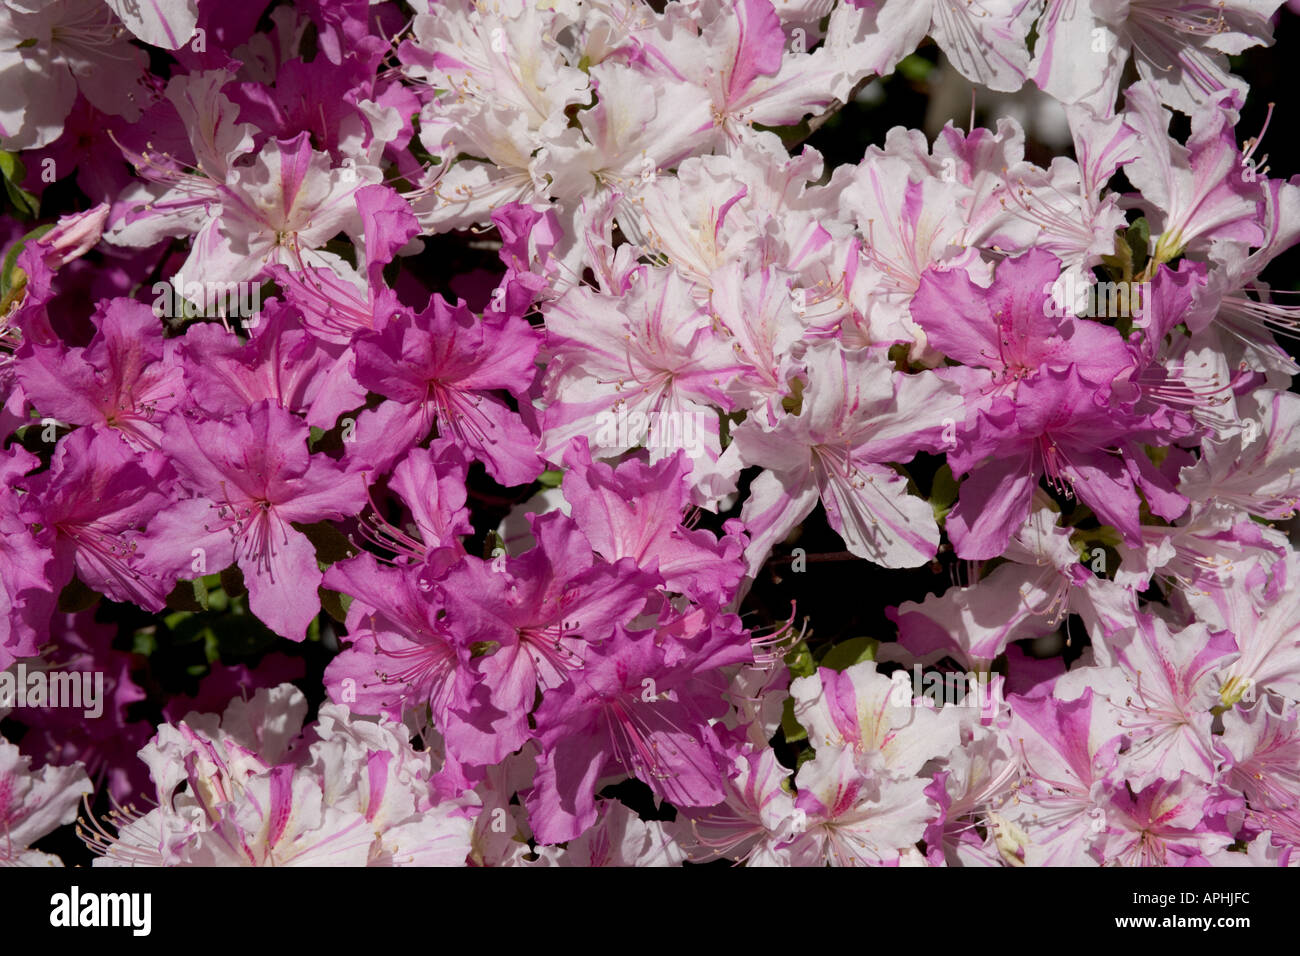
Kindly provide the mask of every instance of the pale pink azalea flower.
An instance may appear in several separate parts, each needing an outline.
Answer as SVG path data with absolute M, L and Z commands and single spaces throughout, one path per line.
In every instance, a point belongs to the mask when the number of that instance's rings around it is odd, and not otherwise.
M 1246 816 L 1252 826 L 1262 830 L 1277 828 L 1279 836 L 1294 835 L 1294 828 L 1286 825 L 1288 811 L 1293 813 L 1300 798 L 1300 727 L 1295 704 L 1267 694 L 1249 707 L 1236 706 L 1223 713 L 1224 733 L 1215 743 L 1217 755 L 1222 761 L 1220 768 L 1225 783 L 1245 796 L 1247 801 Z
M 1010 559 L 968 586 L 951 588 L 922 602 L 908 602 L 886 612 L 899 625 L 900 643 L 923 660 L 947 656 L 972 669 L 985 670 L 1013 642 L 1052 633 L 1072 613 L 1082 616 L 1089 633 L 1111 634 L 1132 623 L 1135 604 L 1127 590 L 1091 570 L 1087 560 L 1082 560 L 1069 530 L 1059 525 L 1059 513 L 1043 491 L 1035 490 L 1035 509 L 1010 541 L 1003 556 Z
M 1155 615 L 1139 614 L 1134 625 L 1094 645 L 1101 667 L 1076 667 L 1057 681 L 1054 692 L 1068 698 L 1089 687 L 1105 705 L 1114 709 L 1116 719 L 1129 741 L 1119 760 L 1118 772 L 1138 790 L 1163 775 L 1185 773 L 1207 784 L 1215 779 L 1215 763 L 1212 751 L 1212 709 L 1218 701 L 1219 676 L 1238 656 L 1237 643 L 1229 631 L 1212 632 L 1199 622 L 1177 630 Z
M 102 0 L 8 0 L 0 6 L 0 82 L 9 93 L 0 109 L 0 147 L 6 150 L 32 149 L 48 145 L 59 137 L 78 92 L 103 112 L 135 121 L 152 98 L 143 82 L 148 59 L 143 51 L 129 43 L 126 29 Z
M 813 760 L 804 763 L 798 772 L 796 805 L 804 814 L 804 831 L 792 840 L 787 851 L 793 866 L 853 866 L 898 865 L 914 852 L 914 846 L 939 814 L 939 808 L 925 796 L 926 781 L 919 779 L 894 780 L 861 773 L 851 750 L 821 749 Z
M 0 738 L 0 866 L 36 867 L 64 865 L 58 856 L 29 848 L 32 844 L 60 826 L 72 822 L 76 817 L 78 805 L 93 789 L 82 765 L 46 766 L 37 771 L 30 769 L 31 758 L 21 755 L 17 746 Z
M 767 470 L 754 481 L 741 515 L 752 538 L 745 554 L 752 576 L 773 548 L 821 502 L 851 552 L 887 567 L 916 567 L 935 555 L 940 534 L 930 504 L 908 493 L 905 479 L 885 463 L 910 460 L 918 450 L 942 450 L 944 428 L 960 416 L 958 391 L 933 373 L 897 374 L 886 357 L 869 348 L 850 352 L 830 343 L 807 350 L 805 362 L 810 372 L 799 415 L 788 414 L 771 428 L 751 419 L 734 429 L 729 451 L 746 464 L 764 466 Z
M 1141 194 L 1150 224 L 1153 243 L 1151 254 L 1159 262 L 1167 262 L 1185 250 L 1200 251 L 1213 239 L 1233 239 L 1255 246 L 1263 245 L 1264 235 L 1259 222 L 1264 196 L 1262 185 L 1247 166 L 1233 135 L 1243 97 L 1234 91 L 1217 94 L 1192 113 L 1192 133 L 1184 146 L 1167 135 L 1170 113 L 1161 106 L 1151 83 L 1139 83 L 1125 90 L 1124 122 L 1141 138 L 1145 148 L 1126 166 L 1126 175 Z
M 104 0 L 134 35 L 147 44 L 175 51 L 189 42 L 197 27 L 199 0 Z
M 1282 0 L 1227 0 L 1213 4 L 1184 0 L 1048 0 L 1038 27 L 1039 37 L 1031 69 L 1037 86 L 1066 103 L 1086 102 L 1104 114 L 1112 109 L 1126 64 L 1132 55 L 1138 74 L 1166 104 L 1189 114 L 1223 90 L 1245 93 L 1246 82 L 1227 70 L 1227 56 L 1238 54 L 1251 47 L 1273 43 L 1269 18 Z
M 1235 841 L 1224 828 L 1222 815 L 1216 813 L 1219 796 L 1188 773 L 1171 779 L 1158 779 L 1137 793 L 1121 788 L 1113 791 L 1110 803 L 1105 807 L 1107 828 L 1098 848 L 1104 866 L 1204 866 L 1209 857 Z
M 1294 516 L 1300 503 L 1300 396 L 1281 390 L 1258 390 L 1236 400 L 1240 424 L 1235 433 L 1220 440 L 1208 439 L 1202 443 L 1200 459 L 1180 471 L 1180 486 L 1192 501 L 1225 503 L 1267 520 L 1286 520 Z
M 594 457 L 608 457 L 647 443 L 652 465 L 682 449 L 695 461 L 697 472 L 716 462 L 721 452 L 717 411 L 733 408 L 725 386 L 742 364 L 715 327 L 707 310 L 697 304 L 686 281 L 673 269 L 642 267 L 632 274 L 631 290 L 621 299 L 592 293 L 586 288 L 573 289 L 547 310 L 547 340 L 543 350 L 549 360 L 542 387 L 545 405 L 541 451 L 546 460 L 557 461 L 572 438 L 586 437 Z
M 1189 604 L 1200 620 L 1220 618 L 1228 631 L 1234 636 L 1241 655 L 1220 673 L 1218 695 L 1224 704 L 1232 704 L 1244 697 L 1254 701 L 1270 691 L 1294 701 L 1300 700 L 1300 592 L 1295 586 L 1296 576 L 1300 574 L 1300 562 L 1292 551 L 1283 559 L 1270 564 L 1259 561 L 1243 566 L 1234 577 L 1231 585 L 1188 597 Z
M 815 675 L 794 680 L 790 688 L 795 719 L 807 729 L 810 743 L 819 753 L 846 750 L 861 773 L 874 778 L 904 780 L 913 778 L 929 760 L 945 760 L 959 745 L 966 716 L 961 709 L 944 707 L 936 710 L 913 698 L 911 681 L 902 684 L 877 671 L 875 661 L 863 661 L 841 672 L 820 667 Z
M 726 779 L 724 800 L 717 807 L 685 810 L 673 829 L 689 860 L 698 863 L 719 859 L 729 859 L 747 866 L 787 866 L 790 862 L 785 847 L 801 832 L 806 820 L 806 812 L 796 810 L 794 796 L 783 784 L 789 780 L 789 771 L 780 764 L 771 748 L 764 744 L 735 750 L 732 774 Z
M 1112 710 L 1087 688 L 1076 699 L 1064 699 L 1056 694 L 1011 699 L 1011 720 L 1008 732 L 1016 746 L 1025 775 L 1017 786 L 1015 801 L 1003 811 L 1028 838 L 1019 857 L 1027 865 L 1096 866 L 1099 860 L 1094 849 L 1106 829 L 1104 804 L 1117 753 L 1123 741 L 1123 732 Z
M 568 842 L 562 852 L 556 854 L 553 865 L 564 867 L 658 867 L 679 866 L 686 858 L 686 854 L 672 837 L 664 823 L 657 821 L 644 821 L 617 800 L 600 800 L 597 822 L 576 839 Z
M 949 171 L 950 177 L 917 175 L 907 161 L 891 155 L 868 156 L 851 174 L 840 196 L 840 216 L 855 220 L 861 240 L 862 278 L 854 280 L 866 286 L 869 336 L 873 342 L 905 342 L 913 344 L 912 354 L 921 359 L 930 354 L 924 330 L 912 319 L 910 307 L 923 277 L 932 266 L 942 271 L 963 270 L 976 284 L 987 285 L 991 271 L 967 241 L 968 225 L 964 207 L 973 197 L 969 186 L 958 180 L 955 160 Z
M 996 866 L 1005 862 L 999 848 L 998 831 L 1000 815 L 1015 798 L 1015 786 L 1023 770 L 1014 743 L 1007 732 L 975 726 L 963 735 L 963 743 L 948 756 L 944 769 L 936 773 L 926 795 L 941 807 L 941 816 L 926 832 L 927 859 L 933 865 Z M 982 839 L 977 830 L 981 825 L 989 832 Z
M 157 807 L 142 815 L 130 809 L 112 814 L 116 835 L 101 824 L 85 839 L 100 855 L 95 865 L 196 866 L 321 866 L 463 865 L 469 852 L 475 798 L 443 800 L 433 787 L 431 754 L 412 749 L 407 729 L 390 721 L 353 720 L 345 708 L 327 705 L 306 736 L 300 736 L 307 703 L 299 690 L 288 684 L 258 691 L 250 701 L 233 700 L 223 716 L 191 714 L 177 725 L 165 724 L 140 755 L 150 767 L 157 791 Z
M 381 177 L 372 155 L 350 156 L 350 163 L 336 163 L 330 154 L 313 149 L 309 133 L 304 131 L 291 139 L 269 139 L 252 155 L 251 126 L 235 122 L 235 107 L 221 91 L 230 74 L 215 72 L 171 81 L 166 94 L 190 130 L 193 166 L 185 159 L 123 149 L 144 181 L 131 186 L 118 200 L 108 241 L 136 248 L 151 245 L 165 237 L 194 237 L 190 253 L 173 278 L 183 296 L 189 283 L 229 285 L 258 279 L 269 264 L 301 270 L 322 266 L 350 278 L 355 272 L 342 258 L 319 248 L 341 231 L 360 240 L 363 226 L 356 206 L 356 192 Z M 373 138 L 370 149 L 382 148 L 382 140 Z
M 976 5 L 959 0 L 853 0 L 837 5 L 829 23 L 827 45 L 836 51 L 843 70 L 852 78 L 870 74 L 887 75 L 929 35 L 962 75 L 969 80 L 1000 91 L 1016 91 L 1026 80 L 1031 62 L 1026 38 L 1040 8 L 1038 3 L 1027 0 L 984 0 Z

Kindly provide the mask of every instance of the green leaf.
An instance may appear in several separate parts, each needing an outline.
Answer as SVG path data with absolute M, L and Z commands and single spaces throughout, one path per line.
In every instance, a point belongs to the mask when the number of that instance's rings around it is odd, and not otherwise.
M 950 466 L 945 462 L 937 471 L 931 487 L 930 502 L 935 515 L 936 521 L 943 519 L 952 508 L 957 499 L 959 486 L 953 475 Z
M 0 150 L 0 173 L 6 180 L 21 179 L 25 178 L 25 169 L 24 165 L 15 153 Z
M 1140 217 L 1125 230 L 1125 240 L 1131 251 L 1135 274 L 1142 271 L 1146 266 L 1149 258 L 1148 253 L 1150 246 L 1150 227 L 1145 217 Z
M 26 276 L 16 265 L 16 260 L 27 243 L 42 236 L 54 228 L 54 223 L 46 223 L 30 231 L 12 244 L 6 252 L 3 262 L 3 267 L 0 271 L 0 297 L 8 298 L 11 291 L 16 287 L 25 286 Z
M 792 678 L 811 676 L 816 670 L 817 665 L 805 640 L 801 640 L 793 646 L 784 659 Z
M 205 628 L 202 633 L 204 645 L 204 652 L 208 665 L 209 665 L 205 672 L 210 671 L 211 665 L 217 663 L 220 659 L 220 643 L 214 630 L 210 628 Z
M 843 671 L 860 662 L 873 660 L 879 641 L 865 636 L 851 639 L 831 647 L 824 652 L 821 662 L 821 666 L 837 671 Z
M 205 609 L 198 600 L 197 593 L 191 582 L 182 580 L 178 582 L 166 599 L 166 607 L 172 610 L 180 611 L 197 612 Z
M 193 612 L 185 611 L 176 611 L 163 617 L 163 622 L 167 629 L 174 632 L 178 630 L 184 623 L 193 617 Z
M 545 488 L 557 488 L 561 486 L 563 475 L 563 471 L 558 469 L 551 469 L 545 471 L 537 477 L 537 482 Z
M 230 613 L 210 621 L 207 629 L 213 632 L 213 638 L 223 660 L 246 658 L 265 652 L 280 639 L 249 611 L 242 600 L 235 604 Z
M 922 82 L 926 80 L 934 68 L 934 64 L 923 57 L 911 53 L 898 63 L 897 72 L 910 82 Z
M 1117 237 L 1115 253 L 1101 256 L 1102 262 L 1112 279 L 1122 282 L 1130 282 L 1134 274 L 1133 259 L 1131 247 L 1123 237 Z
M 27 285 L 27 276 L 23 270 L 15 268 L 3 276 L 5 287 L 3 293 L 0 293 L 0 316 L 8 315 L 14 305 L 19 299 Z
M 796 378 L 790 382 L 791 393 L 782 399 L 782 407 L 787 413 L 798 416 L 801 412 L 802 406 L 804 384 L 802 379 Z
M 322 587 L 318 589 L 322 606 L 327 613 L 336 621 L 340 623 L 346 623 L 346 615 L 352 601 L 352 596 L 336 592 Z
M 37 197 L 11 181 L 5 180 L 5 189 L 10 201 L 18 213 L 26 218 L 35 218 L 39 216 L 40 202 Z
M 333 524 L 326 520 L 308 525 L 294 523 L 293 527 L 303 533 L 315 547 L 317 560 L 324 565 L 328 566 L 357 554 L 356 550 L 346 536 L 341 533 Z
M 209 595 L 204 579 L 198 578 L 192 582 L 194 596 L 195 600 L 202 610 L 209 610 Z
M 784 738 L 788 744 L 807 739 L 807 732 L 794 717 L 793 708 L 793 698 L 787 697 L 784 702 L 781 723 L 781 727 Z
M 0 173 L 4 178 L 5 189 L 10 201 L 20 215 L 35 219 L 39 214 L 40 202 L 37 197 L 22 188 L 21 183 L 26 177 L 25 166 L 16 154 L 0 150 Z
M 132 652 L 148 657 L 155 651 L 158 645 L 157 638 L 154 629 L 150 627 L 136 632 L 133 636 L 132 647 Z
M 206 576 L 201 580 L 207 592 L 207 608 L 212 611 L 219 612 L 226 612 L 230 605 L 230 598 L 222 585 L 221 574 L 214 573 Z

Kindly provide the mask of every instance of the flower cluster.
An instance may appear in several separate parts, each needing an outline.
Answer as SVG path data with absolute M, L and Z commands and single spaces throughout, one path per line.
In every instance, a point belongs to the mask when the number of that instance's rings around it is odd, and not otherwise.
M 1300 559 L 1286 531 L 1300 501 L 1300 367 L 1274 336 L 1300 332 L 1300 312 L 1260 277 L 1300 236 L 1300 182 L 1273 177 L 1236 130 L 1249 91 L 1228 58 L 1269 42 L 1279 0 L 837 0 L 257 0 L 0 0 L 0 165 L 11 210 L 0 229 L 0 712 L 22 737 L 0 743 L 0 862 L 60 863 L 31 845 L 85 809 L 78 832 L 100 865 L 674 865 L 724 859 L 755 865 L 1288 865 L 1300 843 Z M 833 164 L 806 142 L 899 71 L 940 60 L 951 77 L 1003 97 L 1033 95 L 1061 116 L 1067 140 L 1044 167 L 1022 122 L 891 130 L 853 162 Z M 929 589 L 870 594 L 892 629 L 864 638 L 819 629 L 816 605 L 769 614 L 778 575 L 817 575 L 819 557 Z M 797 545 L 819 526 L 843 551 L 813 556 Z

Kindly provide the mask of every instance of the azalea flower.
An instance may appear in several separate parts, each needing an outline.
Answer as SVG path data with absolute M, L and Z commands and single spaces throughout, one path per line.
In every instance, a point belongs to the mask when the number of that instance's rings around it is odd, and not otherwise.
M 851 552 L 887 567 L 913 567 L 932 559 L 938 546 L 938 529 L 929 505 L 908 493 L 906 479 L 884 463 L 909 460 L 918 450 L 942 450 L 944 426 L 956 426 L 958 392 L 936 374 L 898 375 L 884 356 L 869 349 L 847 351 L 832 343 L 809 350 L 805 360 L 809 377 L 799 414 L 787 414 L 771 429 L 749 420 L 734 431 L 732 447 L 745 463 L 765 466 L 767 470 L 754 481 L 741 516 L 751 537 L 746 556 L 752 576 L 775 544 L 780 541 L 821 502 L 833 527 L 842 535 Z
M 129 43 L 122 23 L 101 0 L 55 0 L 51 3 L 33 3 L 28 0 L 7 0 L 0 8 L 0 80 L 11 95 L 0 109 L 0 146 L 7 150 L 35 148 L 48 145 L 59 137 L 78 91 L 100 111 L 136 121 L 151 98 L 143 81 L 147 59 L 143 51 Z
M 47 766 L 33 773 L 30 758 L 20 755 L 18 747 L 6 741 L 0 741 L 0 839 L 0 862 L 12 866 L 61 866 L 62 862 L 57 856 L 30 848 L 32 844 L 60 826 L 71 822 L 75 818 L 79 801 L 93 789 L 83 768 L 76 764 L 62 767 Z
M 365 501 L 364 478 L 307 451 L 308 427 L 270 400 L 263 400 L 223 420 L 190 420 L 178 414 L 167 420 L 165 434 L 171 461 L 178 471 L 182 497 L 154 515 L 140 540 L 150 568 L 171 581 L 238 564 L 248 587 L 250 608 L 267 626 L 291 640 L 303 640 L 307 626 L 320 607 L 316 590 L 322 578 L 310 540 L 293 526 L 356 513 Z

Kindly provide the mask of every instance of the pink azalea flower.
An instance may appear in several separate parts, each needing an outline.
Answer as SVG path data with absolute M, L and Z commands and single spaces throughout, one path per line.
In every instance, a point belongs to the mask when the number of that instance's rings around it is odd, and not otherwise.
M 380 714 L 399 719 L 408 711 L 429 707 L 433 724 L 445 740 L 448 758 L 458 766 L 482 767 L 494 764 L 521 746 L 529 732 L 519 713 L 507 713 L 491 705 L 487 687 L 470 666 L 471 648 L 452 634 L 445 623 L 445 603 L 437 586 L 411 568 L 381 566 L 371 555 L 364 554 L 329 568 L 324 585 L 352 597 L 346 624 L 351 645 L 332 661 L 326 673 L 326 685 L 334 701 L 349 704 L 357 713 Z
M 52 579 L 54 557 L 51 549 L 53 533 L 48 529 L 34 530 L 37 520 L 30 494 L 15 488 L 25 474 L 38 466 L 39 459 L 15 445 L 0 454 L 0 670 L 5 670 L 18 658 L 35 657 L 44 638 L 57 596 Z
M 1059 317 L 1050 290 L 1060 274 L 1059 259 L 1036 251 L 1003 262 L 986 292 L 956 272 L 927 275 L 912 306 L 914 315 L 926 329 L 932 346 L 978 372 L 952 374 L 975 399 L 972 421 L 967 419 L 966 439 L 949 457 L 954 473 L 968 474 L 957 505 L 947 519 L 947 530 L 959 555 L 973 560 L 997 556 L 1028 515 L 1032 493 L 1041 475 L 1058 491 L 1075 495 L 1132 543 L 1139 539 L 1139 487 L 1157 514 L 1174 519 L 1187 505 L 1141 449 L 1139 441 L 1183 437 L 1192 425 L 1157 404 L 1170 393 L 1157 378 L 1143 378 L 1152 356 L 1137 357 L 1114 328 L 1091 320 Z M 1162 330 L 1177 319 L 1177 292 L 1169 290 L 1186 279 L 1166 273 L 1151 296 Z M 1175 401 L 1186 401 L 1184 388 L 1174 395 Z M 1154 375 L 1168 376 L 1156 365 Z M 1113 384 L 1122 377 L 1123 390 Z
M 720 540 L 707 531 L 688 527 L 685 516 L 690 503 L 690 485 L 685 452 L 651 466 L 632 458 L 615 467 L 591 459 L 581 439 L 573 444 L 565 459 L 568 466 L 562 487 L 572 515 L 596 552 L 611 563 L 631 557 L 639 568 L 661 574 L 666 589 L 687 595 L 694 601 L 716 607 L 728 603 L 745 572 L 739 556 L 744 543 L 729 535 Z
M 493 704 L 518 723 L 518 735 L 527 736 L 527 716 L 539 692 L 562 686 L 584 667 L 589 647 L 612 639 L 616 628 L 628 625 L 640 613 L 658 580 L 655 575 L 642 572 L 627 558 L 611 563 L 599 560 L 573 520 L 554 512 L 531 520 L 536 546 L 520 556 L 486 561 L 467 556 L 449 570 L 438 585 L 446 597 L 446 627 L 460 644 L 492 646 L 476 664 L 490 690 Z
M 324 345 L 306 330 L 296 311 L 278 303 L 267 303 L 248 342 L 241 343 L 231 331 L 216 323 L 196 323 L 188 328 L 178 347 L 189 401 L 206 415 L 217 418 L 237 412 L 267 398 L 294 414 L 304 413 L 308 424 L 329 431 L 342 413 L 365 405 L 365 391 L 349 373 L 353 357 L 347 349 Z
M 722 629 L 714 629 L 702 645 L 666 639 L 662 644 L 650 633 L 631 634 L 618 628 L 613 638 L 588 650 L 584 668 L 566 684 L 545 694 L 536 714 L 541 754 L 536 784 L 525 799 L 535 836 L 542 843 L 567 842 L 596 822 L 595 792 L 599 780 L 612 774 L 632 774 L 646 784 L 660 797 L 678 806 L 712 806 L 724 798 L 719 760 L 723 750 L 709 722 L 725 710 L 720 688 L 706 680 L 705 662 L 727 663 L 745 659 L 751 651 Z
M 249 590 L 250 610 L 273 631 L 293 640 L 303 640 L 308 623 L 321 610 L 316 590 L 322 579 L 312 544 L 294 525 L 357 514 L 366 499 L 362 476 L 347 473 L 326 459 L 307 454 L 308 427 L 268 399 L 225 419 L 197 422 L 176 414 L 167 420 L 165 431 L 169 457 L 179 474 L 179 488 L 191 495 L 158 512 L 140 540 L 149 567 L 170 580 L 238 563 Z
M 125 298 L 100 303 L 93 317 L 98 331 L 88 346 L 69 348 L 59 345 L 27 344 L 18 378 L 30 400 L 42 414 L 71 424 L 118 431 L 129 444 L 140 450 L 156 448 L 162 439 L 162 419 L 182 401 L 182 370 L 175 354 L 175 342 L 164 340 L 161 323 L 149 307 Z
M 27 480 L 26 485 L 36 503 L 41 525 L 52 530 L 55 562 L 51 572 L 53 586 L 59 590 L 75 576 L 84 584 L 114 600 L 135 603 L 154 613 L 163 609 L 168 589 L 162 581 L 145 570 L 149 563 L 137 552 L 137 540 L 149 519 L 170 502 L 160 489 L 170 478 L 170 467 L 164 455 L 154 451 L 141 456 L 112 431 L 95 432 L 83 427 L 59 441 L 49 469 Z
M 361 534 L 380 548 L 395 553 L 394 563 L 427 563 L 427 572 L 439 578 L 439 565 L 454 563 L 464 552 L 460 537 L 472 532 L 465 485 L 466 475 L 469 464 L 459 446 L 453 439 L 436 439 L 427 449 L 411 449 L 393 470 L 387 486 L 407 507 L 415 525 L 405 524 L 405 529 L 394 526 L 375 511 L 361 525 Z
M 396 317 L 380 331 L 362 332 L 355 337 L 356 377 L 362 386 L 387 397 L 400 407 L 404 418 L 400 432 L 387 440 L 408 445 L 421 442 L 436 423 L 440 437 L 454 437 L 482 460 L 492 476 L 504 485 L 528 484 L 543 468 L 535 450 L 538 441 L 523 418 L 494 392 L 506 391 L 521 399 L 532 380 L 538 339 L 524 320 L 504 314 L 476 318 L 462 302 L 452 306 L 436 295 L 422 314 Z
M 96 622 L 93 610 L 76 614 L 54 614 L 49 634 L 55 649 L 48 653 L 49 672 L 72 673 L 80 680 L 103 681 L 97 708 L 101 713 L 87 718 L 88 708 L 62 707 L 24 708 L 20 717 L 29 727 L 21 742 L 22 749 L 41 763 L 66 767 L 76 764 L 82 766 L 97 789 L 106 784 L 111 799 L 124 804 L 146 789 L 148 777 L 136 754 L 155 732 L 151 722 L 129 717 L 128 707 L 146 698 L 146 692 L 133 679 L 132 670 L 139 667 L 140 657 L 112 647 L 117 628 Z M 29 675 L 36 665 L 30 660 L 26 662 Z

